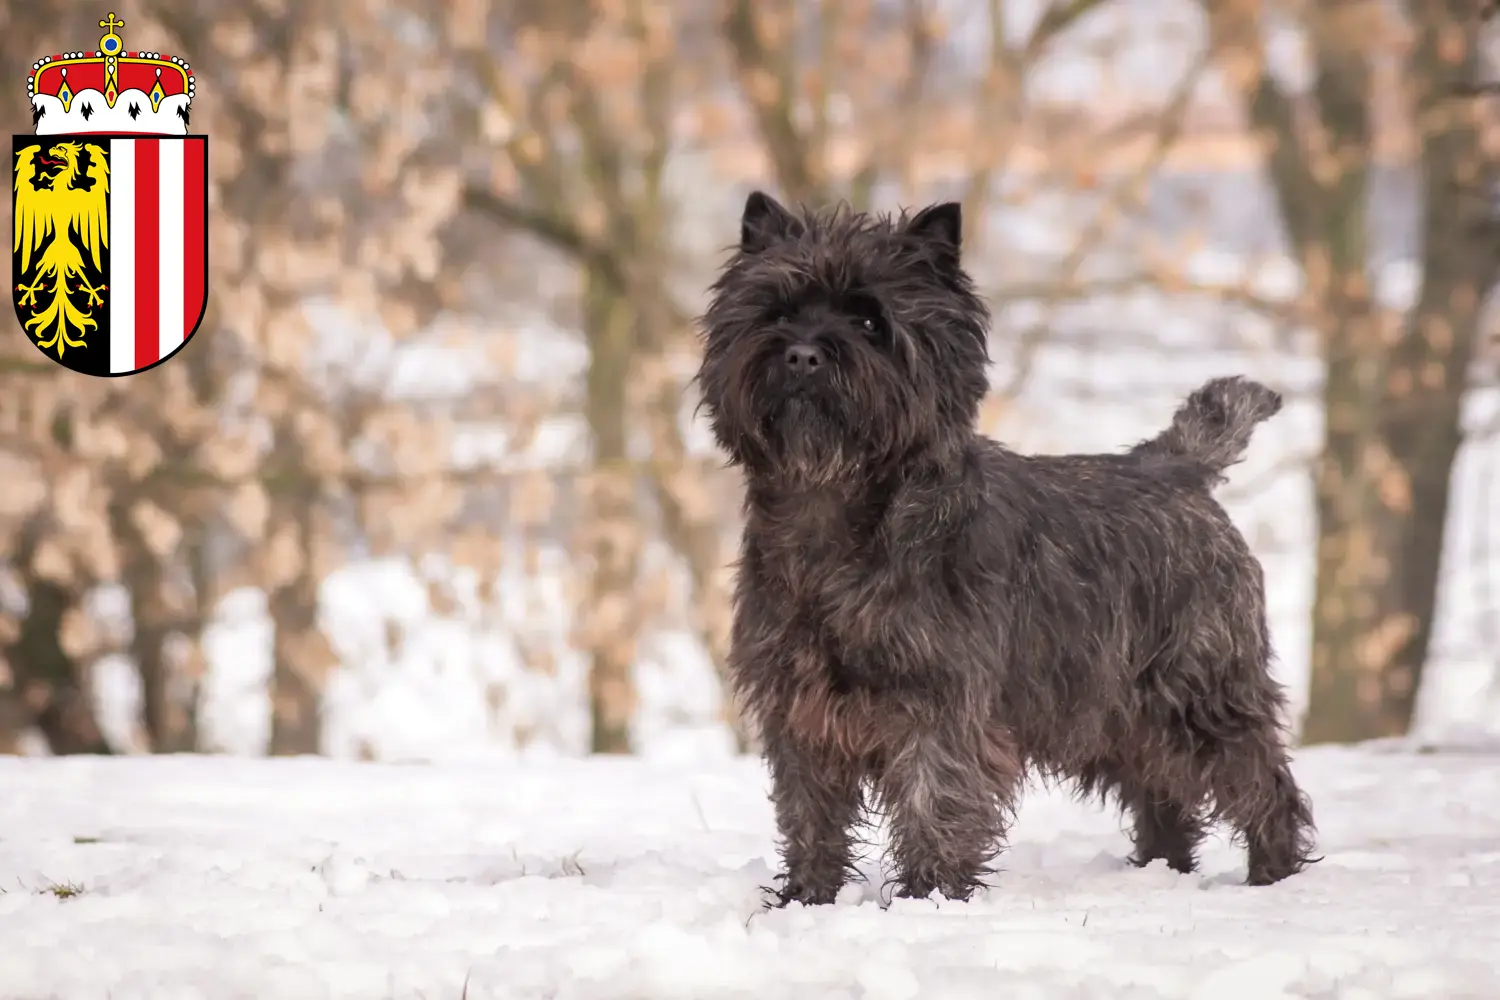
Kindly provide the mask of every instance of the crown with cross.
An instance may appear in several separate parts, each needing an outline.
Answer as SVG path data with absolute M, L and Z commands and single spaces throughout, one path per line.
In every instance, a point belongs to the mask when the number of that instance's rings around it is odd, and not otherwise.
M 195 79 L 186 61 L 157 52 L 127 51 L 117 29 L 125 26 L 112 12 L 97 24 L 106 30 L 94 52 L 73 51 L 36 60 L 27 84 L 37 134 L 124 133 L 147 135 L 187 135 L 189 106 L 195 94 Z

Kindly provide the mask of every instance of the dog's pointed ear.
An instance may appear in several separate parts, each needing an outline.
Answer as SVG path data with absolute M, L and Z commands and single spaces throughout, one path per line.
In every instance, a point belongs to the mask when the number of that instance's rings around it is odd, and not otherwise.
M 905 232 L 936 252 L 941 259 L 957 264 L 961 247 L 961 205 L 957 202 L 946 202 L 927 207 L 916 214 L 906 225 Z
M 757 189 L 748 196 L 742 215 L 740 249 L 746 253 L 757 253 L 778 242 L 802 235 L 803 225 L 793 214 L 771 196 Z

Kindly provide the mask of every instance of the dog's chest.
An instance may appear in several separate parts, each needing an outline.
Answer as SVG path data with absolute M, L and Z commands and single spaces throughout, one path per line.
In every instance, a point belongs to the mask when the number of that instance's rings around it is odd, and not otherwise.
M 819 608 L 825 608 L 831 595 L 846 592 L 869 567 L 877 542 L 875 525 L 852 516 L 846 503 L 814 494 L 761 513 L 750 524 L 766 571 L 796 603 L 801 614 L 817 614 Z

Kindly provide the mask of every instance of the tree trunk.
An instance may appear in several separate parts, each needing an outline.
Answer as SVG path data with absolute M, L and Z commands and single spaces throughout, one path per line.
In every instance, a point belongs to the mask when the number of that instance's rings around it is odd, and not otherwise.
M 270 614 L 274 624 L 270 754 L 274 756 L 315 755 L 321 752 L 322 718 L 320 668 L 308 668 L 309 651 L 315 656 L 325 642 L 317 623 L 317 583 L 305 575 L 299 575 L 294 581 L 273 591 L 269 601 Z
M 134 628 L 129 650 L 142 685 L 143 721 L 152 752 L 158 753 L 187 753 L 197 749 L 197 688 L 191 679 L 176 674 L 167 654 L 167 641 L 181 623 L 166 600 L 167 568 L 159 557 L 150 550 L 141 532 L 130 520 L 129 499 L 120 499 L 111 505 L 111 521 L 122 552 L 122 583 L 128 592 Z
M 1472 305 L 1459 316 L 1451 300 L 1478 302 L 1472 288 L 1469 295 L 1455 294 L 1449 302 L 1433 303 L 1426 294 L 1407 340 L 1428 341 L 1418 330 L 1433 322 L 1452 333 L 1444 361 L 1423 358 L 1433 352 L 1417 344 L 1402 343 L 1383 373 L 1384 386 L 1375 395 L 1375 427 L 1365 436 L 1331 428 L 1319 470 L 1318 507 L 1320 522 L 1311 697 L 1303 738 L 1306 743 L 1341 742 L 1406 735 L 1411 725 L 1432 631 L 1452 468 L 1460 442 L 1460 404 L 1477 314 Z M 1329 412 L 1358 405 L 1360 393 L 1347 373 L 1329 373 Z
M 28 570 L 25 579 L 30 610 L 20 624 L 19 636 L 4 650 L 27 722 L 39 728 L 54 754 L 110 754 L 110 749 L 99 727 L 84 668 L 65 652 L 60 638 L 64 615 L 79 596 L 53 581 L 33 577 Z
M 723 508 L 707 506 L 705 493 L 711 486 L 701 475 L 694 480 L 679 424 L 682 386 L 655 357 L 655 383 L 647 386 L 644 408 L 651 450 L 649 470 L 665 538 L 688 566 L 696 608 L 697 634 L 708 652 L 723 695 L 721 719 L 731 732 L 737 753 L 751 753 L 755 742 L 731 692 L 728 675 L 728 640 L 732 583 L 721 579 L 721 570 L 729 560 L 721 543 Z M 641 326 L 642 339 L 646 339 L 653 320 L 647 319 Z M 661 309 L 659 327 L 667 326 L 667 310 Z
M 129 584 L 135 628 L 131 648 L 142 684 L 144 722 L 153 753 L 188 753 L 196 748 L 195 718 L 195 692 L 186 691 L 185 679 L 176 676 L 167 654 L 167 641 L 173 631 L 161 594 L 162 582 L 158 566 L 133 578 Z
M 1411 635 L 1416 624 L 1397 609 L 1393 584 L 1392 545 L 1401 535 L 1403 522 L 1412 516 L 1409 494 L 1394 488 L 1395 462 L 1378 431 L 1380 392 L 1376 384 L 1386 378 L 1379 340 L 1360 351 L 1353 349 L 1362 341 L 1373 340 L 1374 319 L 1367 307 L 1357 315 L 1345 315 L 1330 340 L 1324 390 L 1325 435 L 1316 473 L 1317 535 L 1310 696 L 1302 737 L 1307 743 L 1351 741 L 1381 735 L 1396 735 L 1381 703 L 1382 670 L 1393 649 Z
M 591 269 L 585 275 L 585 330 L 591 347 L 586 406 L 593 451 L 590 481 L 586 484 L 582 547 L 592 558 L 588 604 L 581 610 L 583 643 L 590 657 L 589 688 L 592 753 L 627 754 L 631 752 L 630 726 L 635 706 L 634 665 L 639 617 L 635 592 L 641 546 L 641 526 L 628 452 L 626 389 L 633 353 L 633 315 L 629 300 L 617 286 Z
M 1391 343 L 1382 343 L 1373 324 L 1346 324 L 1330 355 L 1326 391 L 1328 430 L 1318 478 L 1319 543 L 1311 698 L 1303 734 L 1304 743 L 1343 742 L 1405 735 L 1410 729 L 1432 633 L 1452 467 L 1461 441 L 1461 403 L 1476 340 L 1480 300 L 1496 278 L 1495 256 L 1476 224 L 1472 191 L 1464 191 L 1463 180 L 1486 176 L 1474 120 L 1452 104 L 1457 85 L 1473 79 L 1476 33 L 1458 17 L 1434 4 L 1421 8 L 1418 38 L 1409 71 L 1420 84 L 1419 115 L 1445 102 L 1453 112 L 1437 132 L 1423 136 L 1424 199 L 1423 284 L 1418 303 Z
M 323 688 L 336 657 L 318 622 L 319 582 L 312 550 L 314 528 L 310 500 L 297 504 L 294 498 L 278 499 L 280 526 L 293 532 L 296 551 L 285 554 L 296 562 L 288 566 L 282 584 L 272 587 L 268 597 L 268 611 L 273 624 L 273 670 L 271 686 L 271 735 L 269 751 L 272 756 L 313 755 L 321 753 Z
M 30 724 L 16 691 L 11 685 L 11 675 L 9 665 L 0 661 L 0 672 L 5 673 L 5 680 L 0 685 L 0 756 L 20 754 L 22 746 L 21 739 L 24 731 Z

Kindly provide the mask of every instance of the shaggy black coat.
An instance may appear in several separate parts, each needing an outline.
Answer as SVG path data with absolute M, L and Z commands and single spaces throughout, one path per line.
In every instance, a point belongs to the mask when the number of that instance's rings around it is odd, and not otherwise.
M 1159 859 L 1190 872 L 1207 822 L 1225 820 L 1247 844 L 1251 884 L 1275 883 L 1308 863 L 1314 828 L 1309 803 L 1292 778 L 1281 723 L 1283 693 L 1273 680 L 1261 566 L 1210 490 L 1242 455 L 1255 425 L 1279 411 L 1280 396 L 1252 380 L 1218 378 L 1192 394 L 1165 433 L 1120 455 L 1019 455 L 975 431 L 985 392 L 989 314 L 960 263 L 960 209 L 950 202 L 893 219 L 843 211 L 794 213 L 757 191 L 744 206 L 740 246 L 712 288 L 699 381 L 714 435 L 746 479 L 746 507 L 730 658 L 731 685 L 764 738 L 784 863 L 779 902 L 829 903 L 853 873 L 856 827 L 876 805 L 889 817 L 895 880 L 902 896 L 968 898 L 1001 847 L 1028 767 L 1118 800 L 1134 820 L 1135 863 Z

